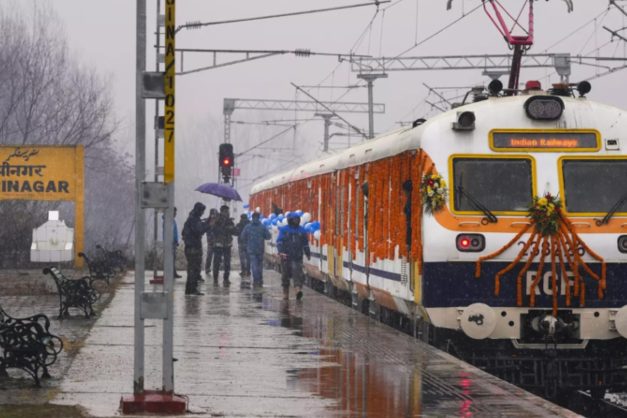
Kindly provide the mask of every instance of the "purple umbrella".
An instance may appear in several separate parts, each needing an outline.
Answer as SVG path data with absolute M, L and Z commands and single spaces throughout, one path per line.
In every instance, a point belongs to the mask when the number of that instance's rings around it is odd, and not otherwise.
M 208 182 L 210 183 L 205 183 L 197 187 L 195 190 L 204 193 L 213 195 L 222 198 L 226 200 L 231 200 L 240 201 L 242 200 L 240 196 L 236 190 L 231 186 L 227 184 L 216 183 L 214 182 Z

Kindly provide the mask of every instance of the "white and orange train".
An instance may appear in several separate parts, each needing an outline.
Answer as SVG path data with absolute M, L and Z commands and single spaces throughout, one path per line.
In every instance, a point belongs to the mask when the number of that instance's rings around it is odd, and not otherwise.
M 349 297 L 355 307 L 406 328 L 418 336 L 512 382 L 550 396 L 576 389 L 590 389 L 596 397 L 608 391 L 623 391 L 627 386 L 627 117 L 626 111 L 586 99 L 590 86 L 586 81 L 576 87 L 560 85 L 543 92 L 538 83 L 528 83 L 527 91 L 504 95 L 498 82 L 492 82 L 487 92 L 476 93 L 473 102 L 424 120 L 273 177 L 252 187 L 250 204 L 267 214 L 277 207 L 308 212 L 321 224 L 319 240 L 311 238 L 313 258 L 304 265 L 311 282 Z M 274 246 L 267 245 L 268 258 L 274 259 Z M 444 206 L 435 204 L 434 195 L 442 198 Z

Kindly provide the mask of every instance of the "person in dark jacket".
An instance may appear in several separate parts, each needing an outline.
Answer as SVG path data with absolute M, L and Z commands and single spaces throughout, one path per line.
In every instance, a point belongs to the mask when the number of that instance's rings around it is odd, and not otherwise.
M 249 260 L 246 251 L 245 245 L 242 241 L 242 232 L 244 229 L 250 222 L 246 214 L 243 214 L 240 216 L 240 220 L 236 226 L 236 233 L 238 237 L 238 250 L 240 262 L 240 277 L 250 277 L 251 274 Z
M 230 285 L 229 277 L 230 271 L 231 254 L 232 246 L 232 238 L 237 232 L 232 218 L 229 217 L 229 206 L 223 205 L 220 209 L 220 213 L 217 218 L 215 224 L 211 229 L 214 240 L 213 251 L 213 274 L 214 284 L 218 284 L 218 280 L 220 267 L 222 260 L 224 263 L 224 269 L 223 284 L 226 286 Z
M 185 294 L 190 295 L 203 295 L 198 289 L 198 282 L 201 277 L 202 253 L 202 236 L 206 233 L 209 228 L 208 223 L 200 218 L 204 212 L 206 207 L 201 202 L 196 202 L 185 223 L 181 234 L 185 244 L 185 254 L 187 261 L 187 277 Z
M 260 214 L 256 211 L 252 216 L 252 222 L 245 227 L 240 235 L 241 245 L 246 249 L 252 273 L 254 287 L 263 287 L 263 267 L 264 241 L 270 239 L 271 235 L 265 226 L 260 223 Z
M 303 295 L 302 290 L 302 286 L 304 281 L 303 262 L 303 254 L 310 260 L 311 254 L 308 242 L 308 235 L 305 229 L 300 226 L 300 216 L 295 213 L 289 213 L 287 217 L 288 224 L 280 228 L 276 243 L 277 247 L 282 263 L 282 276 L 283 298 L 288 300 L 289 296 L 290 277 L 294 282 L 294 287 L 296 294 L 296 299 L 301 300 Z
M 207 251 L 205 265 L 205 273 L 208 278 L 211 272 L 211 267 L 213 255 L 213 248 L 214 240 L 212 231 L 212 227 L 214 226 L 218 216 L 218 212 L 216 208 L 211 208 L 209 213 L 208 222 L 210 229 L 206 234 L 207 246 Z

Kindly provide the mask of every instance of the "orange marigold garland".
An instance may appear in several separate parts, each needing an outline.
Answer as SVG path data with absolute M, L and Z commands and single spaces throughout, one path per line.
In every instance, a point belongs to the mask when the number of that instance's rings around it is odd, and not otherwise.
M 566 305 L 571 306 L 571 290 L 574 297 L 579 296 L 580 305 L 585 307 L 585 283 L 580 272 L 580 268 L 597 283 L 597 295 L 599 299 L 603 299 L 606 286 L 606 265 L 604 259 L 589 248 L 576 233 L 572 224 L 563 214 L 561 202 L 557 197 L 548 193 L 541 197 L 535 197 L 528 213 L 531 223 L 520 231 L 513 239 L 500 249 L 488 255 L 479 258 L 476 263 L 475 277 L 479 278 L 481 274 L 481 262 L 497 257 L 517 242 L 519 238 L 533 226 L 534 230 L 525 244 L 513 261 L 495 275 L 495 295 L 500 294 L 500 281 L 503 275 L 514 269 L 533 245 L 532 249 L 523 267 L 516 276 L 517 305 L 522 307 L 523 299 L 523 291 L 522 280 L 524 275 L 539 254 L 537 274 L 530 287 L 529 303 L 531 307 L 535 306 L 535 291 L 542 277 L 545 261 L 550 262 L 551 281 L 553 292 L 553 315 L 557 315 L 558 305 L 557 274 L 558 270 L 563 277 Z M 601 275 L 596 274 L 582 259 L 579 253 L 580 248 L 584 250 L 593 258 L 601 263 Z M 574 282 L 571 288 L 567 273 L 566 264 L 574 276 Z M 549 255 L 550 259 L 546 260 Z
M 447 193 L 448 189 L 445 180 L 438 174 L 427 173 L 422 179 L 420 188 L 425 212 L 432 214 L 442 209 L 446 202 Z

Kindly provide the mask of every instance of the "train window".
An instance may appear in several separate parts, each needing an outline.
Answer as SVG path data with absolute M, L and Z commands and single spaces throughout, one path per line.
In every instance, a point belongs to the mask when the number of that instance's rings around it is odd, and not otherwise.
M 627 177 L 627 159 L 579 159 L 565 158 L 561 160 L 562 167 L 564 204 L 567 212 L 574 213 L 607 213 L 611 211 L 614 213 L 627 212 L 627 188 L 624 181 Z
M 532 172 L 533 164 L 530 158 L 506 158 L 454 157 L 452 166 L 454 179 L 452 190 L 454 210 L 462 212 L 477 212 L 481 206 L 496 212 L 520 212 L 527 211 L 533 196 L 533 177 Z

